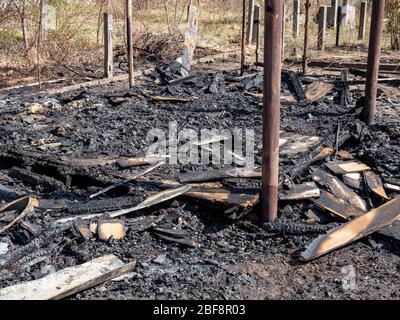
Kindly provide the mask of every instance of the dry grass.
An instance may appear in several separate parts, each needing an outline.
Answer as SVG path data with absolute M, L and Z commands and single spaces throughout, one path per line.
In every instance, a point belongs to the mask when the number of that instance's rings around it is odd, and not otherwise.
M 72 0 L 68 2 L 57 0 L 47 0 L 57 9 L 57 30 L 48 32 L 41 56 L 47 66 L 48 74 L 44 75 L 51 78 L 62 64 L 78 67 L 85 65 L 97 66 L 100 73 L 102 68 L 102 12 L 105 1 L 98 0 L 89 4 L 79 0 Z M 134 0 L 134 44 L 137 56 L 149 56 L 153 60 L 170 60 L 179 54 L 182 46 L 184 32 L 186 25 L 187 0 L 154 0 L 150 6 L 148 2 Z M 198 44 L 202 49 L 228 51 L 240 49 L 242 5 L 242 0 L 202 0 L 200 7 L 201 12 Z M 12 11 L 0 12 L 0 16 L 7 16 L 7 19 L 0 19 L 0 70 L 16 70 L 17 74 L 34 74 L 36 59 L 36 43 L 39 13 L 37 3 L 33 0 L 34 6 L 27 6 L 27 27 L 29 38 L 29 50 L 25 49 L 18 12 Z M 288 7 L 286 22 L 286 57 L 293 57 L 296 48 L 297 58 L 301 57 L 304 30 L 301 26 L 300 36 L 296 39 L 292 39 L 292 18 L 291 1 L 286 1 Z M 124 30 L 124 8 L 122 0 L 113 0 L 109 8 L 114 17 L 114 44 L 121 47 L 125 44 Z M 365 50 L 366 41 L 357 41 L 357 30 L 342 29 L 341 42 L 343 48 L 349 52 Z M 316 50 L 316 41 L 317 27 L 315 19 L 318 9 L 314 6 L 311 13 L 310 36 L 311 57 L 321 55 Z M 327 30 L 327 49 L 333 47 L 335 40 L 335 30 Z M 391 39 L 390 35 L 386 33 L 384 47 L 390 48 Z M 249 47 L 249 54 L 254 52 L 254 47 Z M 197 5 L 197 0 L 192 1 Z M 400 23 L 396 20 L 396 26 Z

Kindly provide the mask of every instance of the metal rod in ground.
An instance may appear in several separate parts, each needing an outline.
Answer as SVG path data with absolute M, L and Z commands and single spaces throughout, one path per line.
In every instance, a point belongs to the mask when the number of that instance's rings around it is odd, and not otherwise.
M 303 74 L 305 74 L 307 73 L 308 61 L 308 56 L 307 58 L 308 52 L 308 38 L 309 18 L 309 13 L 311 5 L 311 1 L 310 0 L 306 0 L 305 9 L 305 24 L 304 29 L 305 27 L 304 42 L 303 62 Z
M 364 121 L 369 125 L 373 125 L 375 118 L 377 89 L 381 51 L 381 43 L 384 24 L 384 18 L 385 0 L 373 0 L 372 7 L 372 15 L 368 54 L 366 88 L 365 103 L 362 116 Z
M 125 10 L 126 14 L 126 19 L 127 41 L 127 54 L 128 62 L 129 82 L 129 86 L 131 89 L 134 85 L 133 64 L 133 53 L 132 32 L 132 0 L 126 0 L 126 6 Z
M 336 44 L 335 42 L 336 47 L 339 47 L 340 37 L 340 31 L 342 20 L 342 7 L 340 6 L 339 5 L 337 14 L 336 35 Z
M 279 0 L 265 0 L 265 24 L 264 69 L 264 79 L 263 120 L 263 159 L 262 182 L 262 209 L 260 217 L 262 221 L 267 221 L 272 222 L 277 218 L 278 204 L 279 157 L 280 106 L 281 82 L 281 64 L 282 26 L 282 2 Z
M 241 76 L 244 75 L 245 69 L 245 59 L 246 53 L 245 38 L 245 34 L 246 16 L 246 0 L 243 0 L 242 20 L 242 30 L 241 49 L 241 63 L 240 74 Z

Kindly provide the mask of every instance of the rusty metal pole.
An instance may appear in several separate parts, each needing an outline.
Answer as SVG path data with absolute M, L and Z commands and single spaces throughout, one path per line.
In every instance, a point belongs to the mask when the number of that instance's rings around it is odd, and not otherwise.
M 311 5 L 311 0 L 306 0 L 305 9 L 305 24 L 304 28 L 305 28 L 304 40 L 304 44 L 303 63 L 303 74 L 305 74 L 307 73 L 308 65 L 308 38 L 309 18 L 309 13 Z
M 369 125 L 373 124 L 375 120 L 377 89 L 381 51 L 381 43 L 384 24 L 384 18 L 385 0 L 373 0 L 372 7 L 372 15 L 368 54 L 367 73 L 366 86 L 365 103 L 362 116 L 364 121 Z
M 242 30 L 241 49 L 241 63 L 240 74 L 241 76 L 244 75 L 245 69 L 245 58 L 246 54 L 245 35 L 246 16 L 246 0 L 243 0 L 242 22 Z
M 134 85 L 133 64 L 133 53 L 132 32 L 132 0 L 126 0 L 126 20 L 127 42 L 127 54 L 128 62 L 129 82 L 129 86 L 131 89 Z
M 281 58 L 282 52 L 281 48 L 282 42 L 282 2 L 279 0 L 265 0 L 265 33 L 264 58 L 263 121 L 263 157 L 262 180 L 262 204 L 261 221 L 271 221 L 276 220 L 278 209 L 278 191 L 279 169 L 279 142 L 280 120 L 281 71 Z

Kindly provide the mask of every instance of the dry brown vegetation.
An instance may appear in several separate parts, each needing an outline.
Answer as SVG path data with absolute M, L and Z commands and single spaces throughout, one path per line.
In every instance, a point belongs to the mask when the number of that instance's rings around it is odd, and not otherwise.
M 56 30 L 44 30 L 40 54 L 37 53 L 40 19 L 40 0 L 1 0 L 0 13 L 0 68 L 12 76 L 16 71 L 18 76 L 30 76 L 36 73 L 38 58 L 44 65 L 43 74 L 46 78 L 55 76 L 63 66 L 78 68 L 89 66 L 96 69 L 99 76 L 101 76 L 103 31 L 103 12 L 107 11 L 112 13 L 114 18 L 114 40 L 116 53 L 123 59 L 125 38 L 124 31 L 124 0 L 44 0 L 48 4 L 55 8 Z M 142 56 L 152 61 L 169 60 L 176 56 L 181 48 L 186 21 L 187 8 L 190 2 L 201 7 L 201 15 L 199 37 L 199 46 L 208 49 L 226 50 L 239 49 L 240 39 L 242 0 L 147 0 L 133 0 L 134 11 L 134 48 L 136 57 Z M 399 19 L 400 6 L 398 0 L 387 0 L 387 32 L 390 36 L 386 44 L 390 43 L 392 49 L 399 49 L 400 24 Z M 286 45 L 288 56 L 293 54 L 295 47 L 297 56 L 301 56 L 303 28 L 298 39 L 291 38 L 291 1 L 286 1 L 288 6 L 286 33 L 287 38 Z M 362 45 L 367 43 L 357 41 L 357 30 L 349 30 L 343 29 L 342 44 L 349 46 Z M 310 26 L 311 40 L 311 51 L 315 46 L 316 22 L 313 18 Z M 334 44 L 335 30 L 328 30 L 328 47 Z M 312 11 L 312 17 L 316 16 L 319 4 L 325 3 L 318 0 Z

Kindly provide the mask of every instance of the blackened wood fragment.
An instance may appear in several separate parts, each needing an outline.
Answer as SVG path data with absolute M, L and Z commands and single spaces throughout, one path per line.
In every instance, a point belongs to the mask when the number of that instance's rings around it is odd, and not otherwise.
M 118 198 L 114 198 L 97 200 L 93 200 L 83 203 L 75 203 L 71 204 L 68 208 L 68 213 L 75 215 L 79 214 L 102 213 L 100 212 L 114 211 L 129 208 L 134 206 L 140 202 L 139 198 L 133 197 L 120 197 Z
M 21 168 L 14 167 L 10 170 L 9 175 L 14 178 L 19 179 L 30 184 L 35 186 L 39 186 L 43 187 L 45 191 L 66 191 L 66 186 L 60 181 L 51 177 L 46 176 L 35 173 Z
M 305 224 L 297 223 L 299 224 L 291 223 L 269 222 L 263 224 L 263 229 L 268 232 L 278 233 L 282 233 L 294 235 L 311 234 L 316 233 L 318 234 L 326 232 L 333 227 L 330 225 L 321 226 L 323 225 L 313 225 Z

